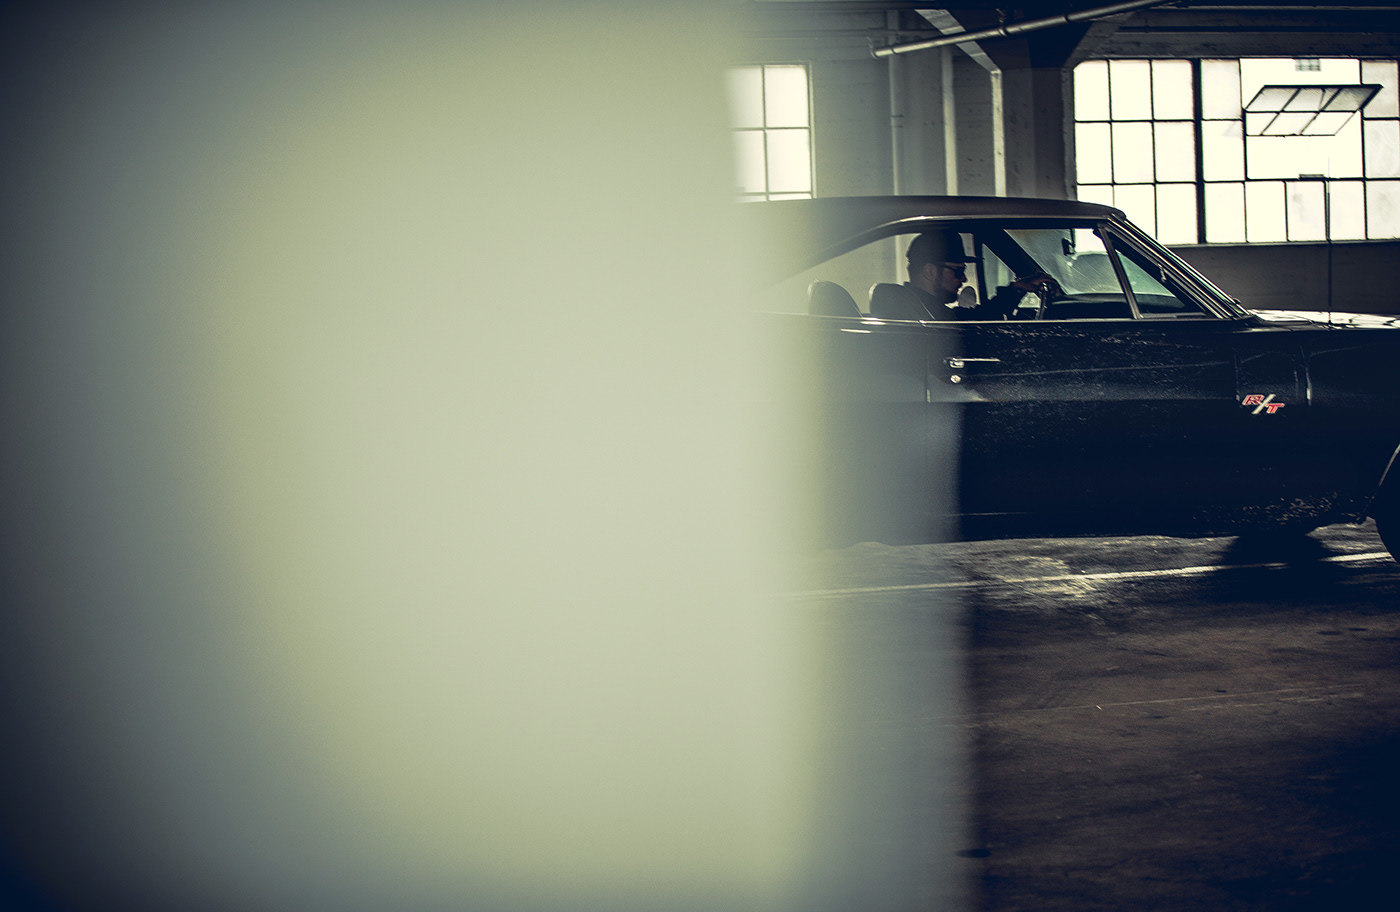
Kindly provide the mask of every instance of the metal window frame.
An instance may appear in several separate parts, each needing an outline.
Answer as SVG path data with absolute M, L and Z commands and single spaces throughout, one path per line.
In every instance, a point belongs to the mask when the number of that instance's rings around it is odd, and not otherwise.
M 1202 58 L 1192 58 L 1191 63 L 1192 120 L 1195 147 L 1194 178 L 1196 205 L 1196 240 L 1185 243 L 1208 244 L 1206 227 L 1207 223 L 1206 189 L 1213 185 L 1238 184 L 1244 187 L 1260 182 L 1280 182 L 1284 185 L 1285 242 L 1314 243 L 1318 240 L 1296 241 L 1288 236 L 1292 218 L 1291 186 L 1295 184 L 1316 182 L 1320 178 L 1311 175 L 1292 178 L 1250 178 L 1248 172 L 1249 138 L 1266 134 L 1247 132 L 1248 114 L 1261 112 L 1248 110 L 1267 88 L 1285 88 L 1273 84 L 1260 88 L 1247 104 L 1242 97 L 1238 116 L 1234 118 L 1205 118 L 1202 78 Z M 1244 172 L 1243 178 L 1219 181 L 1206 180 L 1203 135 L 1207 121 L 1216 123 L 1235 122 L 1241 129 Z M 1117 182 L 1112 153 L 1113 140 L 1111 126 L 1118 123 L 1148 122 L 1154 125 L 1154 158 L 1156 151 L 1155 124 L 1186 122 L 1179 118 L 1157 119 L 1155 94 L 1152 90 L 1157 73 L 1149 67 L 1149 118 L 1115 118 L 1111 106 L 1105 118 L 1075 118 L 1075 123 L 1101 123 L 1110 125 L 1109 148 L 1109 183 L 1088 184 L 1084 186 L 1107 186 L 1115 190 L 1119 187 L 1152 187 L 1155 201 L 1160 198 L 1160 188 L 1165 184 L 1179 184 L 1184 182 L 1159 180 L 1154 164 L 1152 182 Z M 1303 130 L 1313 122 L 1317 113 L 1329 112 L 1327 106 L 1339 97 L 1341 89 L 1366 89 L 1365 97 L 1352 107 L 1334 108 L 1338 112 L 1348 109 L 1353 117 L 1360 116 L 1364 122 L 1400 122 L 1400 116 L 1371 116 L 1366 114 L 1365 106 L 1380 93 L 1382 86 L 1373 82 L 1342 83 L 1296 85 L 1287 88 L 1332 90 L 1323 94 L 1312 119 L 1295 133 L 1267 135 L 1272 137 L 1296 135 L 1321 136 L 1328 134 L 1303 134 Z M 1371 222 L 1367 190 L 1372 183 L 1400 178 L 1372 176 L 1369 172 L 1370 164 L 1363 141 L 1361 152 L 1361 173 L 1360 177 L 1322 178 L 1324 205 L 1330 208 L 1333 181 L 1360 182 L 1363 189 L 1362 224 L 1366 240 L 1383 240 L 1371 236 Z M 1333 231 L 1330 218 L 1324 218 L 1322 242 L 1331 242 Z M 1112 96 L 1113 67 L 1105 67 L 1108 93 Z M 1243 214 L 1246 240 L 1249 236 L 1250 218 L 1247 206 Z M 1377 58 L 1358 58 L 1345 58 L 1360 63 Z M 1299 93 L 1295 91 L 1286 101 L 1294 101 Z M 1150 61 L 1169 58 L 1132 58 Z M 1349 118 L 1337 128 L 1342 129 L 1350 122 Z M 1276 113 L 1284 113 L 1285 102 Z M 1217 58 L 1235 61 L 1239 58 Z M 1400 68 L 1400 58 L 1395 61 Z
M 1251 100 L 1243 105 L 1242 112 L 1246 136 L 1288 137 L 1293 136 L 1335 136 L 1380 91 L 1380 84 L 1357 83 L 1353 84 L 1268 84 L 1260 87 Z M 1348 118 L 1329 133 L 1309 133 L 1309 129 L 1322 113 L 1347 114 Z M 1284 114 L 1311 115 L 1305 123 L 1286 132 L 1269 132 Z M 1274 114 L 1261 129 L 1251 132 L 1249 114 Z M 1358 101 L 1349 98 L 1338 105 L 1334 105 L 1346 90 L 1359 90 L 1365 96 Z M 1305 91 L 1318 91 L 1320 95 L 1316 102 L 1294 105 L 1302 99 Z M 1269 96 L 1288 96 L 1281 102 L 1268 101 Z M 1256 123 L 1263 121 L 1263 117 L 1255 119 Z M 1277 104 L 1277 107 L 1267 107 L 1268 104 Z
M 744 133 L 761 133 L 763 137 L 763 190 L 759 192 L 738 193 L 740 201 L 765 201 L 777 198 L 811 198 L 815 196 L 816 170 L 813 119 L 812 67 L 808 62 L 790 62 L 740 63 L 732 69 L 754 68 L 758 71 L 759 108 L 761 112 L 761 125 L 757 127 L 731 127 L 731 134 Z M 806 92 L 807 122 L 806 127 L 770 127 L 766 91 L 769 69 L 777 67 L 797 67 L 803 71 Z M 808 136 L 808 185 L 805 191 L 773 190 L 769 178 L 769 136 L 780 132 L 802 132 Z
M 1096 183 L 1095 186 L 1124 187 L 1148 187 L 1152 189 L 1154 205 L 1154 222 L 1156 222 L 1156 209 L 1161 187 L 1191 184 L 1199 187 L 1201 183 L 1200 136 L 1198 111 L 1199 105 L 1199 83 L 1198 66 L 1193 66 L 1190 73 L 1193 109 L 1193 118 L 1157 117 L 1156 68 L 1148 66 L 1148 113 L 1146 117 L 1121 118 L 1115 117 L 1111 102 L 1113 91 L 1113 66 L 1105 66 L 1105 76 L 1110 103 L 1107 118 L 1080 119 L 1076 114 L 1076 123 L 1101 123 L 1110 125 L 1108 159 L 1110 179 L 1107 184 Z M 1153 136 L 1151 153 L 1153 158 L 1152 181 L 1118 181 L 1113 157 L 1114 142 L 1112 126 L 1121 123 L 1147 123 L 1152 127 Z M 1193 140 L 1195 144 L 1194 178 L 1190 181 L 1160 181 L 1156 168 L 1157 124 L 1193 123 Z M 1197 189 L 1197 242 L 1204 236 L 1201 191 Z M 1144 61 L 1150 64 L 1159 60 L 1169 60 L 1177 58 L 1124 58 Z M 1155 234 L 1157 225 L 1146 226 Z

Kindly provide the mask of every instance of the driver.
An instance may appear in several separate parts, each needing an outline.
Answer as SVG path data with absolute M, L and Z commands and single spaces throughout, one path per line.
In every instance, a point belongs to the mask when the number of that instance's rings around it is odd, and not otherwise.
M 871 313 L 908 309 L 890 299 L 897 297 L 911 297 L 935 320 L 1004 320 L 1017 306 L 1024 295 L 1047 282 L 1057 291 L 1053 279 L 1042 273 L 1020 279 L 997 290 L 991 299 L 972 306 L 958 306 L 958 293 L 966 281 L 966 264 L 977 259 L 967 255 L 962 237 L 957 231 L 946 229 L 919 234 L 907 250 L 909 281 L 902 285 L 880 284 L 872 292 Z

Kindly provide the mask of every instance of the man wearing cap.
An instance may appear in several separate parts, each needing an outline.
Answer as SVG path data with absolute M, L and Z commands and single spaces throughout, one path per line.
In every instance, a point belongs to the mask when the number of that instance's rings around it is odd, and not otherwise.
M 967 255 L 962 237 L 957 231 L 945 229 L 919 234 L 909 246 L 907 253 L 910 280 L 902 285 L 880 284 L 873 287 L 870 310 L 873 316 L 895 319 L 970 320 L 1002 320 L 1015 309 L 1023 296 L 1040 284 L 1052 280 L 1044 273 L 1018 280 L 998 290 L 991 299 L 970 307 L 957 306 L 958 293 L 966 280 L 966 264 L 977 259 Z

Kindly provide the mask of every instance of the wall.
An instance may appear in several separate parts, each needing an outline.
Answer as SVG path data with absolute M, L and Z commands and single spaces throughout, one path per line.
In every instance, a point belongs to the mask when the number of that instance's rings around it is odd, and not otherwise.
M 817 196 L 882 195 L 892 193 L 888 78 L 885 70 L 862 47 L 864 58 L 810 60 L 813 94 L 814 188 Z
M 841 11 L 825 12 L 805 8 L 801 18 L 769 16 L 751 33 L 742 63 L 805 63 L 811 70 L 813 115 L 814 189 L 817 196 L 908 194 L 940 194 L 949 192 L 945 122 L 951 112 L 960 193 L 992 195 L 996 192 L 999 162 L 993 153 L 993 94 L 990 73 L 958 51 L 948 51 L 951 66 L 944 67 L 945 55 L 935 50 L 879 60 L 871 54 L 871 40 L 884 44 L 888 21 L 883 13 Z M 892 131 L 892 93 L 898 118 Z M 893 163 L 896 156 L 902 164 L 896 181 Z M 892 132 L 899 135 L 897 156 Z
M 1328 246 L 1324 244 L 1257 244 L 1249 245 L 1186 245 L 1172 248 L 1224 290 L 1252 309 L 1328 310 Z M 1331 310 L 1389 314 L 1400 313 L 1400 241 L 1336 243 L 1331 247 Z
M 872 56 L 867 35 L 885 25 L 884 13 L 857 13 L 805 11 L 800 18 L 782 14 L 788 11 L 754 9 L 751 33 L 736 63 L 800 63 L 810 67 L 813 123 L 814 191 L 817 196 L 880 195 L 892 193 L 888 70 Z

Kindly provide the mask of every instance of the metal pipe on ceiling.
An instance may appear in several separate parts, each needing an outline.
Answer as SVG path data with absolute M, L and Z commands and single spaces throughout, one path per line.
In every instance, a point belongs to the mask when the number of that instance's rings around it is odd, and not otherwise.
M 1264 5 L 1201 3 L 1192 2 L 1186 8 L 1193 12 L 1315 13 L 1356 12 L 1392 12 L 1400 10 L 1400 6 L 1387 4 L 1330 4 L 1306 3 L 1271 3 Z
M 1075 22 L 1097 19 L 1171 2 L 1173 0 L 1134 0 L 1116 4 L 999 26 L 969 32 L 965 31 L 925 40 L 876 48 L 872 50 L 873 55 L 879 58 L 991 38 L 1008 37 Z
M 893 56 L 888 59 L 887 68 L 889 91 L 889 111 L 891 146 L 892 191 L 895 195 L 901 195 L 903 182 L 901 174 L 904 164 L 904 157 L 902 148 L 906 113 L 906 104 L 904 86 L 904 62 Z M 897 13 L 891 12 L 886 15 L 891 25 L 896 24 Z

